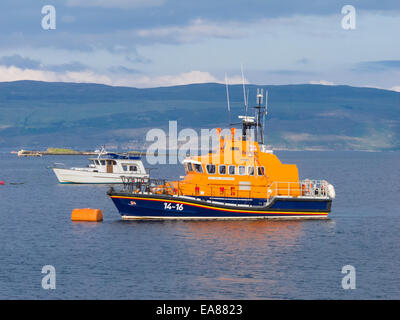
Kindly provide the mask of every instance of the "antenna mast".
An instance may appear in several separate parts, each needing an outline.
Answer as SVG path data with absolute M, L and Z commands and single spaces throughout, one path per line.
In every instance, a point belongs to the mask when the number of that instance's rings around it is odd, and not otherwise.
M 263 129 L 262 131 L 263 141 L 264 143 L 265 127 L 265 116 L 267 115 L 268 111 L 268 91 L 266 88 L 265 94 L 265 98 L 266 96 L 265 101 L 266 99 L 265 104 L 265 109 L 263 115 Z
M 231 119 L 230 104 L 229 91 L 228 84 L 228 80 L 226 72 L 225 74 L 226 91 L 227 100 L 228 114 L 229 120 L 228 118 L 229 123 L 228 124 L 230 127 L 231 123 Z
M 256 111 L 256 116 L 255 114 L 256 122 L 256 126 L 255 137 L 256 141 L 262 144 L 264 144 L 264 140 L 263 129 L 261 121 L 262 106 L 261 106 L 263 102 L 263 91 L 262 87 L 260 90 L 258 87 L 257 92 L 257 101 L 258 105 L 255 107 Z
M 242 81 L 243 87 L 243 93 L 245 108 L 245 113 L 247 116 L 248 106 L 248 102 L 246 98 L 245 81 L 243 69 L 243 64 L 241 64 Z

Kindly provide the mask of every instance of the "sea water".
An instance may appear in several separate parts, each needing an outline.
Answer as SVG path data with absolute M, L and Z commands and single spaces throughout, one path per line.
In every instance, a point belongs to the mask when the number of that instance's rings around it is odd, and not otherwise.
M 18 158 L 15 154 L 0 153 L 0 179 L 6 182 L 0 188 L 0 299 L 259 299 L 400 299 L 400 204 L 400 152 L 276 152 L 283 163 L 297 163 L 301 178 L 324 179 L 335 185 L 336 195 L 328 220 L 268 221 L 123 221 L 106 193 L 108 187 L 101 185 L 60 185 L 49 167 L 54 162 L 62 162 L 69 166 L 86 166 L 87 158 L 78 156 L 45 156 L 41 158 Z M 70 222 L 72 208 L 98 208 L 103 210 L 104 221 L 99 223 Z M 162 165 L 151 171 L 155 177 L 176 178 L 183 174 L 182 165 Z M 46 265 L 54 266 L 56 274 L 56 288 L 45 290 L 42 286 L 42 268 Z M 346 264 L 354 267 L 356 288 L 345 290 L 342 286 L 342 269 Z

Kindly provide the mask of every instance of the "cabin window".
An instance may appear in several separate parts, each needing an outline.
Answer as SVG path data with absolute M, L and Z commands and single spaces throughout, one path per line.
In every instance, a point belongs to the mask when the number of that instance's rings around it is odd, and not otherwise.
M 133 166 L 135 165 L 129 167 L 129 171 L 131 171 L 136 172 L 137 170 L 137 166 Z
M 100 165 L 100 162 L 97 160 L 95 160 L 95 163 L 98 165 Z
M 240 166 L 239 165 L 238 170 L 239 175 L 245 175 L 246 173 L 246 171 L 245 166 Z
M 199 173 L 203 173 L 203 169 L 201 165 L 202 164 L 194 164 L 194 167 L 195 171 Z
M 190 163 L 187 163 L 187 170 L 190 172 L 194 171 L 193 170 L 193 168 L 192 163 L 188 162 Z
M 123 171 L 127 171 L 127 165 L 122 165 L 122 167 Z
M 105 164 L 105 160 L 100 160 L 101 165 L 104 166 Z
M 89 162 L 92 166 L 93 165 L 95 164 L 94 160 L 90 160 Z
M 264 176 L 265 175 L 265 171 L 264 167 L 260 167 L 256 168 L 258 169 L 258 175 L 260 176 Z
M 255 174 L 255 170 L 253 166 L 249 166 L 248 169 L 248 175 L 253 176 Z
M 212 164 L 207 164 L 206 167 L 208 174 L 215 174 L 216 172 L 216 165 Z
M 112 165 L 116 165 L 118 163 L 114 160 L 112 160 Z
M 224 175 L 226 174 L 226 166 L 224 165 L 220 165 L 219 168 L 219 174 Z
M 237 168 L 233 165 L 229 166 L 229 174 L 231 175 L 235 175 L 235 168 Z

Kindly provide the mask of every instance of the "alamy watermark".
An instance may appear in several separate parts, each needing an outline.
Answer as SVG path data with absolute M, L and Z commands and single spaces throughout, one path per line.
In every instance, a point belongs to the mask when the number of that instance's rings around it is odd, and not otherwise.
M 46 275 L 42 278 L 42 280 L 41 285 L 42 283 L 42 288 L 46 290 L 51 289 L 56 289 L 56 271 L 54 266 L 50 265 L 46 265 L 42 267 L 42 269 L 41 273 Z
M 344 15 L 341 21 L 341 25 L 344 30 L 355 30 L 356 28 L 356 10 L 354 6 L 350 5 L 346 5 L 342 7 L 341 13 Z
M 56 10 L 54 6 L 52 5 L 46 5 L 42 7 L 41 12 L 41 13 L 45 15 L 42 19 L 41 21 L 41 25 L 44 30 L 55 30 L 56 28 Z
M 159 128 L 155 128 L 148 131 L 146 135 L 146 141 L 151 143 L 147 148 L 146 155 L 146 159 L 149 164 L 173 164 L 182 163 L 186 157 L 208 155 L 213 163 L 217 163 L 223 158 L 225 164 L 240 163 L 245 162 L 244 155 L 253 156 L 255 151 L 254 146 L 254 130 L 250 130 L 246 131 L 246 143 L 244 143 L 241 130 L 232 129 L 200 129 L 200 136 L 196 130 L 189 128 L 182 129 L 178 133 L 178 125 L 177 121 L 169 121 L 168 133 Z
M 356 289 L 356 270 L 354 266 L 350 265 L 344 265 L 341 270 L 342 274 L 346 274 L 342 279 L 342 280 L 341 284 L 343 289 L 347 290 L 352 289 Z

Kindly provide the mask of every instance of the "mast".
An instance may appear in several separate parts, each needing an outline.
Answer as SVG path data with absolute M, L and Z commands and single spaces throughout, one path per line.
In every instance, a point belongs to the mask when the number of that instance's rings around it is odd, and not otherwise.
M 231 126 L 231 114 L 230 105 L 229 90 L 228 85 L 229 87 L 227 75 L 225 72 L 225 76 L 226 92 L 227 101 L 228 115 L 228 125 Z
M 248 99 L 246 99 L 246 96 L 245 81 L 243 69 L 243 64 L 241 64 L 242 83 L 243 87 L 243 94 L 245 109 L 245 114 L 247 117 L 248 107 Z
M 261 144 L 264 144 L 264 140 L 263 127 L 261 119 L 262 113 L 264 113 L 263 106 L 262 108 L 263 98 L 263 91 L 262 87 L 260 90 L 258 87 L 257 92 L 257 101 L 258 105 L 254 107 L 256 110 L 255 114 L 256 120 L 256 125 L 255 140 Z
M 264 144 L 264 122 L 266 111 L 266 106 L 263 105 L 263 89 L 257 88 L 257 105 L 254 107 L 255 111 L 255 116 L 238 116 L 242 121 L 242 132 L 243 140 L 247 140 L 247 133 L 249 129 L 254 128 L 255 130 L 255 141 L 260 144 Z

